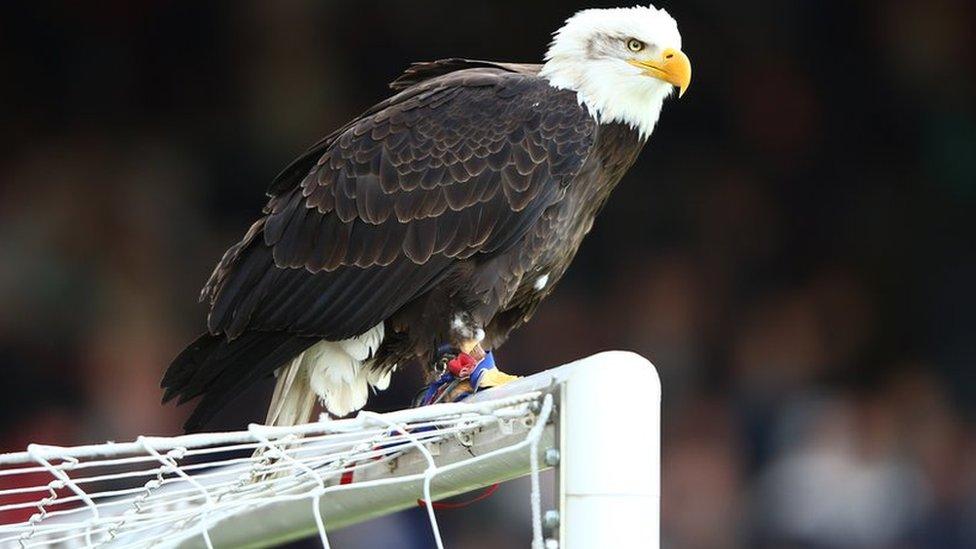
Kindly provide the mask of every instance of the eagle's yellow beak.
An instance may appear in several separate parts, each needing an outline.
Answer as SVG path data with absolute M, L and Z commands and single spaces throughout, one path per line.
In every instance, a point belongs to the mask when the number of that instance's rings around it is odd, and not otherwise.
M 629 59 L 629 63 L 642 69 L 644 74 L 665 81 L 679 88 L 679 98 L 684 94 L 691 81 L 691 64 L 689 58 L 681 50 L 667 49 L 662 52 L 660 60 L 649 60 Z

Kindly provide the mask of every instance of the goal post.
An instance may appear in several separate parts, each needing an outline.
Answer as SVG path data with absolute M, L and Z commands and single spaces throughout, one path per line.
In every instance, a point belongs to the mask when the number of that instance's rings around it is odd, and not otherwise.
M 656 371 L 647 360 L 630 353 L 607 353 L 582 360 L 561 386 L 560 451 L 563 456 L 559 466 L 560 538 L 567 549 L 595 547 L 657 547 L 659 543 L 661 385 Z
M 550 522 L 558 524 L 558 545 L 565 549 L 582 549 L 594 547 L 659 547 L 661 383 L 657 371 L 649 361 L 636 353 L 608 350 L 476 395 L 485 400 L 550 387 L 556 388 L 558 408 L 554 423 L 558 463 L 552 464 L 557 468 L 559 510 L 549 514 Z
M 42 546 L 57 542 L 67 547 L 265 547 L 317 534 L 326 548 L 330 531 L 424 503 L 438 547 L 442 545 L 431 502 L 525 475 L 532 476 L 533 548 L 659 547 L 660 404 L 661 388 L 656 371 L 647 360 L 631 352 L 608 351 L 480 392 L 461 402 L 435 405 L 381 414 L 364 412 L 352 419 L 328 420 L 292 427 L 251 426 L 247 431 L 167 437 L 142 437 L 135 442 L 67 448 L 33 445 L 25 452 L 0 455 L 0 548 Z M 558 509 L 541 509 L 538 472 L 553 467 L 557 469 Z

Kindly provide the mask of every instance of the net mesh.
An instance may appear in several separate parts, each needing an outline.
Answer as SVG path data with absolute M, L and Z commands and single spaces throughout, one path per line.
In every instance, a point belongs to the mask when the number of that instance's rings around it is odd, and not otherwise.
M 529 451 L 532 471 L 533 546 L 542 547 L 538 486 L 538 442 L 552 408 L 551 396 L 533 393 L 509 398 L 472 403 L 441 404 L 383 414 L 362 412 L 353 419 L 328 420 L 291 427 L 250 426 L 246 431 L 165 437 L 141 437 L 132 442 L 70 447 L 32 445 L 24 452 L 0 455 L 0 547 L 30 547 L 60 544 L 64 547 L 116 546 L 121 547 L 167 546 L 196 536 L 211 548 L 210 530 L 225 517 L 277 502 L 309 500 L 322 546 L 329 547 L 326 529 L 330 517 L 323 515 L 319 504 L 333 492 L 354 488 L 359 490 L 422 479 L 423 490 L 414 497 L 423 498 L 437 546 L 443 547 L 432 502 L 431 484 L 437 475 L 478 460 L 490 459 L 493 453 Z M 446 444 L 470 448 L 486 429 L 507 434 L 512 443 L 447 464 L 437 459 Z M 418 471 L 398 466 L 411 456 L 422 465 Z

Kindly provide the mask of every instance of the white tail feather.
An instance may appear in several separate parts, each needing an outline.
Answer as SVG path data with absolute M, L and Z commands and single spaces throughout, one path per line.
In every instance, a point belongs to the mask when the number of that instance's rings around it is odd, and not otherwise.
M 370 369 L 371 359 L 383 339 L 384 331 L 382 323 L 362 335 L 336 342 L 322 341 L 309 348 L 277 372 L 278 378 L 268 415 L 267 423 L 275 425 L 293 425 L 308 421 L 314 409 L 316 397 L 320 399 L 325 408 L 335 416 L 343 416 L 360 409 L 366 404 L 370 385 L 379 390 L 385 390 L 390 384 L 390 371 L 384 374 Z
M 313 361 L 309 361 L 309 372 L 312 390 L 320 397 L 329 411 L 337 416 L 343 416 L 362 407 L 365 403 L 368 393 L 365 380 L 360 380 L 362 364 L 346 352 L 338 342 L 321 342 L 314 347 L 318 352 Z
M 311 416 L 315 405 L 315 395 L 310 387 L 307 375 L 304 370 L 304 353 L 294 359 L 278 372 L 278 378 L 272 398 L 266 422 L 269 425 L 276 425 L 289 426 L 307 422 Z
M 389 370 L 384 373 L 378 370 L 368 369 L 367 374 L 368 383 L 374 387 L 375 389 L 380 391 L 385 390 L 389 387 L 392 373 L 397 369 L 395 365 L 391 370 Z
M 379 346 L 384 337 L 384 325 L 381 323 L 363 334 L 358 336 L 337 342 L 345 352 L 358 361 L 363 362 L 371 358 L 373 354 Z

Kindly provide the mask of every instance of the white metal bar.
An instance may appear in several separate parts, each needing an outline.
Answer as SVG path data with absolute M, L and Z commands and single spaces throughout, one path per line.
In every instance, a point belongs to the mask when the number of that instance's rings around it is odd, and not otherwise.
M 32 444 L 33 452 L 20 452 L 0 454 L 0 467 L 25 463 L 35 463 L 37 458 L 52 459 L 74 458 L 79 459 L 102 458 L 144 452 L 144 442 L 115 443 L 111 442 L 93 445 L 66 447 Z M 493 410 L 519 402 L 519 397 L 508 400 L 493 400 L 487 408 L 479 403 L 484 399 L 452 403 L 441 403 L 419 408 L 411 408 L 390 412 L 385 416 L 392 421 L 406 423 L 454 414 L 477 413 L 489 413 Z M 238 431 L 222 433 L 201 433 L 170 437 L 141 437 L 145 442 L 158 451 L 167 451 L 177 448 L 189 449 L 210 446 L 254 442 L 252 431 Z M 257 426 L 265 436 L 272 438 L 296 434 L 303 435 L 325 433 L 352 433 L 377 426 L 371 423 L 368 416 L 357 417 L 293 426 Z M 22 470 L 16 469 L 3 474 L 17 474 Z
M 527 425 L 510 433 L 503 433 L 496 428 L 475 434 L 471 447 L 455 443 L 442 444 L 438 449 L 438 471 L 430 486 L 431 500 L 437 500 L 529 474 L 531 470 L 529 450 L 533 440 L 538 440 L 540 449 L 554 446 L 556 435 L 552 424 L 540 423 L 526 436 Z M 340 528 L 417 505 L 429 467 L 427 459 L 416 451 L 398 458 L 395 472 L 397 476 L 392 478 L 389 466 L 382 464 L 364 469 L 353 483 L 330 487 L 322 497 L 320 503 L 321 512 L 328 520 L 328 529 Z M 268 547 L 315 534 L 316 527 L 307 496 L 297 499 L 284 499 L 230 515 L 214 524 L 208 531 L 216 547 Z M 182 539 L 171 538 L 164 546 L 172 544 L 181 548 L 202 548 L 202 540 L 199 534 L 191 533 Z M 547 399 L 548 405 L 543 406 L 540 418 L 547 419 L 552 408 L 551 399 Z M 480 454 L 472 459 L 471 448 L 477 448 Z
M 560 486 L 560 548 L 565 549 L 584 549 L 599 547 L 659 548 L 660 462 L 660 417 L 661 385 L 656 371 L 649 361 L 633 353 L 614 351 L 591 356 L 570 365 L 575 368 L 561 389 L 559 482 Z

